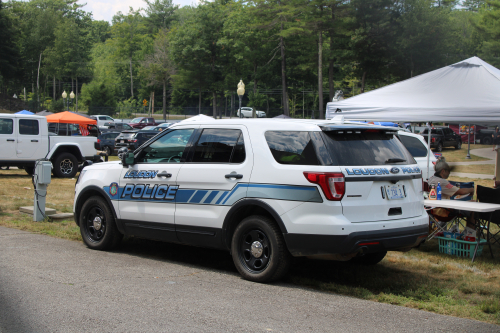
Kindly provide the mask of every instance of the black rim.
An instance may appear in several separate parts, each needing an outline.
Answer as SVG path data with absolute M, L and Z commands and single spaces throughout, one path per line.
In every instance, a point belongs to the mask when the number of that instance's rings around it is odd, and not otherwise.
M 90 208 L 88 212 L 85 220 L 86 232 L 88 239 L 93 242 L 99 242 L 104 237 L 106 229 L 106 220 L 105 215 L 102 209 L 98 206 L 93 206 L 95 207 Z
M 253 229 L 243 234 L 240 240 L 239 251 L 239 257 L 241 262 L 247 270 L 253 273 L 259 273 L 265 270 L 269 264 L 271 253 L 271 245 L 268 238 L 263 231 L 257 229 Z M 254 255 L 256 251 L 255 247 L 259 248 L 262 250 L 261 254 Z M 251 247 L 255 243 L 254 249 Z

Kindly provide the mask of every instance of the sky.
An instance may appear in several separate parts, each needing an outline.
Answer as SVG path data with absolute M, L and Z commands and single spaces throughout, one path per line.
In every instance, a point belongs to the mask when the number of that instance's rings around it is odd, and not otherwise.
M 146 3 L 141 0 L 78 0 L 78 4 L 86 4 L 82 9 L 89 12 L 93 12 L 93 20 L 103 20 L 107 21 L 111 23 L 113 17 L 119 10 L 126 15 L 129 11 L 129 7 L 131 7 L 135 10 L 146 7 Z M 193 4 L 191 3 L 197 4 L 199 0 L 173 0 L 173 4 L 178 4 L 180 7 Z

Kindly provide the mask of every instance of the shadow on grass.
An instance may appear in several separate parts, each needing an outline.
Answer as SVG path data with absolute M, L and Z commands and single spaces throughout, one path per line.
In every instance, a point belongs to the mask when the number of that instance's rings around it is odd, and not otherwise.
M 305 287 L 368 299 L 376 294 L 383 293 L 392 294 L 419 299 L 429 299 L 431 295 L 438 296 L 442 295 L 445 288 L 441 288 L 445 282 L 414 271 L 394 268 L 382 263 L 374 266 L 363 266 L 342 262 L 315 260 L 300 258 L 294 258 L 292 266 L 289 272 L 282 281 L 301 287 Z M 184 245 L 175 244 L 132 238 L 123 241 L 117 252 L 148 258 L 152 258 L 190 266 L 196 266 L 211 270 L 238 275 L 231 256 L 228 251 L 200 248 Z

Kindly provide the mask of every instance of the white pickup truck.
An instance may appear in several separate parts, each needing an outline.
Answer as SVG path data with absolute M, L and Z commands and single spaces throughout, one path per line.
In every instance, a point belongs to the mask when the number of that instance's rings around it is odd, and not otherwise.
M 96 155 L 95 143 L 97 142 L 97 138 L 92 136 L 60 136 L 49 134 L 47 122 L 46 118 L 42 116 L 11 114 L 0 113 L 0 167 L 9 166 L 15 166 L 25 170 L 29 175 L 33 174 L 33 169 L 37 160 L 42 159 L 50 160 L 53 165 L 53 173 L 55 177 L 72 178 L 78 171 L 78 166 L 87 160 L 96 161 L 100 161 L 100 156 Z

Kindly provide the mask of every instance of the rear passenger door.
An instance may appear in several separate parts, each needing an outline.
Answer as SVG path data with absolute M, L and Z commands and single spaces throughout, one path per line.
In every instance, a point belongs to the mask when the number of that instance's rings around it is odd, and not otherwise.
M 209 127 L 199 129 L 187 161 L 182 167 L 177 178 L 179 189 L 176 199 L 176 209 L 175 220 L 177 236 L 181 242 L 213 247 L 220 245 L 220 233 L 225 216 L 233 203 L 246 196 L 247 186 L 251 176 L 253 164 L 253 155 L 247 128 L 242 125 L 224 126 L 213 125 Z

